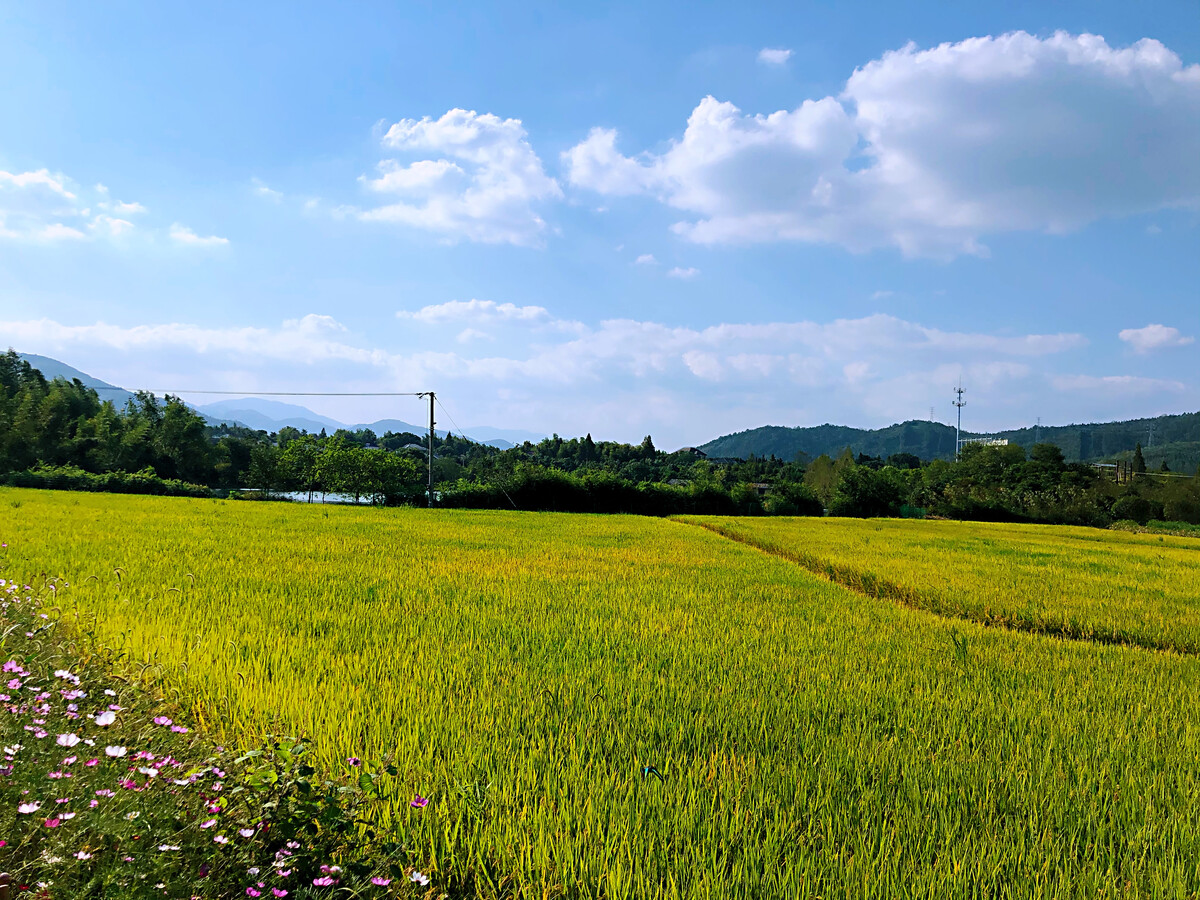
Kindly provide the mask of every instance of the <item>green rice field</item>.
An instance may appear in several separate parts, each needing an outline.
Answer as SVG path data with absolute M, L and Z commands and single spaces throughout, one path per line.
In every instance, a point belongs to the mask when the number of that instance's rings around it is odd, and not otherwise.
M 59 615 L 124 655 L 117 665 L 148 672 L 223 741 L 248 744 L 267 732 L 311 735 L 325 767 L 341 767 L 346 757 L 391 758 L 401 771 L 384 824 L 408 841 L 441 888 L 456 896 L 496 898 L 1103 897 L 1196 898 L 1200 893 L 1200 664 L 1196 653 L 1199 540 L 987 524 L 817 520 L 667 520 L 637 517 L 306 506 L 0 489 L 0 538 L 9 574 L 63 576 Z M 407 805 L 414 792 L 431 799 L 418 816 Z

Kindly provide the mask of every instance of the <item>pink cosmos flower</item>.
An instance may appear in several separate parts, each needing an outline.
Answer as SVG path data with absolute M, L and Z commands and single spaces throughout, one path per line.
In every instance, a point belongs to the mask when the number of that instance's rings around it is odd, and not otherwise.
M 419 809 L 424 808 L 428 805 L 428 799 L 417 794 L 410 803 L 410 807 Z
M 158 716 L 153 719 L 154 724 L 161 726 L 169 726 L 172 724 L 172 720 L 165 716 Z
M 61 818 L 51 818 L 44 821 L 44 826 L 48 828 L 53 828 L 58 827 L 61 823 Z
M 378 886 L 388 886 L 391 882 L 390 878 L 379 876 L 375 876 L 371 878 L 371 884 Z
M 251 838 L 254 834 L 254 830 L 251 828 L 242 828 L 244 829 L 239 829 L 238 834 L 244 838 Z
M 37 801 L 21 804 L 18 808 L 18 812 L 22 814 L 30 814 L 36 812 L 40 807 L 41 803 Z
M 275 898 L 283 898 L 287 896 L 289 892 L 285 889 L 277 888 L 272 888 L 272 893 Z
M 331 886 L 337 883 L 337 880 L 331 876 L 327 875 L 315 878 L 311 881 L 313 885 L 322 887 L 327 886 Z
M 211 827 L 216 824 L 217 820 L 215 818 L 205 821 L 198 826 L 202 829 L 206 829 Z

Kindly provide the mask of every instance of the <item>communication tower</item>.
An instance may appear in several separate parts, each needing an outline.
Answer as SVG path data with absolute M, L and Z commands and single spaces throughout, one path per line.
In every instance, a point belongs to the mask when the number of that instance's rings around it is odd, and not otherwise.
M 957 395 L 957 399 L 951 402 L 957 409 L 956 446 L 956 460 L 960 457 L 962 441 L 961 438 L 961 408 L 967 404 L 961 399 L 964 391 L 960 383 L 954 390 Z

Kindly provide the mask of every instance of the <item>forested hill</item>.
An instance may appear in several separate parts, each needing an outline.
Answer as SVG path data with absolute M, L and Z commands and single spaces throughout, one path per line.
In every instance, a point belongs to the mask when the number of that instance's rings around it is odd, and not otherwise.
M 911 453 L 923 459 L 953 458 L 955 438 L 954 427 L 934 422 L 914 420 L 871 430 L 826 424 L 813 427 L 766 426 L 717 438 L 699 447 L 711 457 L 775 456 L 789 461 L 802 453 L 812 458 L 825 454 L 836 457 L 847 445 L 856 453 L 884 458 L 899 453 Z M 1059 445 L 1068 461 L 1086 461 L 1120 458 L 1132 453 L 1138 443 L 1142 444 L 1147 462 L 1156 467 L 1164 459 L 1173 471 L 1193 472 L 1200 463 L 1200 412 L 1114 422 L 1017 429 L 985 435 L 964 432 L 964 437 L 999 437 L 1028 448 L 1038 441 Z

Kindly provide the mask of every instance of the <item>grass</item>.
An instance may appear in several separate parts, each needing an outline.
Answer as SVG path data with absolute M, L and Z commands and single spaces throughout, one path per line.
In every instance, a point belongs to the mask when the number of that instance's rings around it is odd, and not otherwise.
M 154 677 L 218 737 L 250 744 L 267 731 L 310 735 L 326 770 L 350 756 L 391 757 L 399 770 L 397 798 L 380 822 L 404 832 L 416 865 L 456 893 L 484 897 L 726 898 L 775 897 L 1196 897 L 1200 878 L 1198 658 L 1059 640 L 946 619 L 846 590 L 786 560 L 682 523 L 635 517 L 311 507 L 0 490 L 0 538 L 9 542 L 13 569 L 59 573 L 74 585 L 62 598 L 62 616 L 127 654 L 121 664 Z M 1135 573 L 1173 543 L 1099 532 Z M 968 544 L 961 556 L 1006 551 L 1010 533 L 999 527 L 988 547 Z M 414 825 L 404 802 L 415 792 L 431 799 Z
M 1200 653 L 1200 539 L 1061 526 L 1008 525 L 946 521 L 774 518 L 681 517 L 681 521 L 701 526 L 799 564 L 854 589 L 946 615 L 1032 632 L 1194 654 Z

